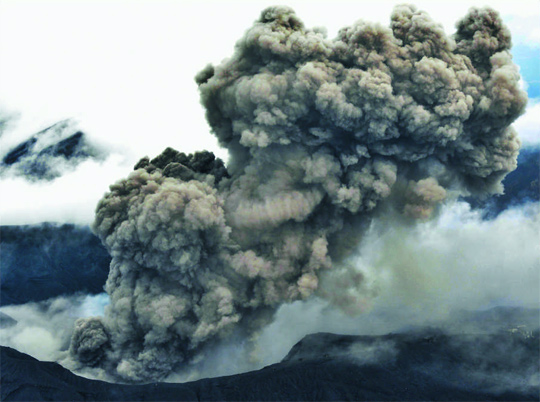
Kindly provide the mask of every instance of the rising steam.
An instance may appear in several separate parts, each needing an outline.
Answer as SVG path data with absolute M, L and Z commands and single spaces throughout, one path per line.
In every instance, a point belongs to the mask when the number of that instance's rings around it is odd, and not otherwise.
M 213 342 L 236 331 L 249 334 L 271 320 L 273 311 L 281 304 L 310 297 L 316 291 L 333 302 L 339 289 L 320 289 L 321 273 L 346 269 L 345 259 L 355 250 L 369 219 L 381 205 L 388 205 L 408 219 L 427 219 L 449 194 L 486 194 L 502 192 L 501 179 L 515 168 L 520 142 L 510 124 L 524 111 L 527 95 L 518 88 L 519 75 L 510 55 L 510 33 L 492 9 L 473 9 L 457 26 L 457 33 L 451 38 L 423 12 L 404 4 L 393 11 L 390 28 L 361 21 L 340 31 L 336 39 L 328 41 L 321 30 L 308 30 L 289 7 L 268 7 L 237 44 L 235 54 L 218 66 L 207 66 L 196 78 L 212 131 L 231 155 L 227 167 L 209 151 L 187 156 L 169 148 L 154 160 L 143 158 L 128 177 L 116 183 L 98 204 L 94 228 L 113 258 L 106 287 L 111 300 L 104 317 L 80 320 L 75 329 L 70 352 L 83 364 L 102 367 L 123 381 L 146 381 L 160 379 Z M 361 287 L 362 277 L 353 278 Z

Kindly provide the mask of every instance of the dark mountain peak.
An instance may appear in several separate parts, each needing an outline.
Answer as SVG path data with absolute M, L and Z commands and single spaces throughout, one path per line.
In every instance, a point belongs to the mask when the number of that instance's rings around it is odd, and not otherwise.
M 62 175 L 68 168 L 72 169 L 81 162 L 89 158 L 102 159 L 105 155 L 102 149 L 89 142 L 85 134 L 80 130 L 74 121 L 67 119 L 59 122 L 40 131 L 13 148 L 5 155 L 0 164 L 0 174 L 12 174 L 24 177 L 29 180 L 52 180 Z
M 2 162 L 5 165 L 11 165 L 15 163 L 21 159 L 29 154 L 32 147 L 37 141 L 37 137 L 32 137 L 26 141 L 25 141 L 14 148 L 5 156 Z

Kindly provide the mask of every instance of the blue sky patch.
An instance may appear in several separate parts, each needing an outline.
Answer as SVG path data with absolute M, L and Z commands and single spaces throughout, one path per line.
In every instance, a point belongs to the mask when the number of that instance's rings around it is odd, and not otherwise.
M 521 45 L 514 46 L 511 51 L 513 55 L 513 60 L 520 68 L 520 73 L 527 85 L 527 91 L 529 98 L 540 98 L 540 48 L 536 46 L 530 46 L 519 44 Z

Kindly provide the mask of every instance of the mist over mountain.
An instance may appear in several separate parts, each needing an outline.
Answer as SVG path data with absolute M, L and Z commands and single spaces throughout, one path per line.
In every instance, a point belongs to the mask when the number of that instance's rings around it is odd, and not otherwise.
M 477 321 L 477 332 L 472 334 L 451 334 L 439 329 L 423 329 L 380 336 L 359 336 L 322 333 L 308 335 L 296 344 L 281 362 L 248 373 L 207 379 L 179 384 L 167 383 L 151 383 L 144 385 L 121 385 L 86 379 L 77 376 L 55 363 L 41 362 L 6 346 L 1 348 L 2 400 L 72 400 L 91 401 L 112 400 L 211 400 L 318 400 L 322 401 L 337 400 L 445 400 L 538 401 L 539 383 L 539 337 L 537 321 L 535 326 L 514 326 L 513 321 L 519 322 L 532 313 L 538 317 L 539 309 L 526 313 L 518 309 L 499 309 L 471 313 Z M 482 326 L 485 321 L 498 325 L 498 329 Z
M 86 135 L 79 130 L 75 122 L 71 120 L 63 120 L 40 131 L 11 149 L 4 155 L 0 164 L 0 176 L 7 176 L 12 175 L 22 177 L 29 181 L 44 180 L 50 181 L 73 169 L 82 162 L 88 159 L 103 160 L 107 153 L 97 146 L 89 142 Z

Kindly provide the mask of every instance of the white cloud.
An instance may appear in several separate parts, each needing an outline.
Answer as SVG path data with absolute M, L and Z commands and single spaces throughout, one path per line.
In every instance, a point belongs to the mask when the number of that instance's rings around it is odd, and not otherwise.
M 531 102 L 527 108 L 525 114 L 520 117 L 514 124 L 514 127 L 517 131 L 524 146 L 529 146 L 540 145 L 540 102 L 531 103 Z
M 83 162 L 74 170 L 50 182 L 30 182 L 20 177 L 8 177 L 0 181 L 0 191 L 2 195 L 0 199 L 0 221 L 1 225 L 30 224 L 49 222 L 87 224 L 91 223 L 94 218 L 94 211 L 98 201 L 116 179 L 126 176 L 131 169 L 120 155 L 115 154 L 111 156 L 103 163 L 90 160 Z
M 75 117 L 90 134 L 114 144 L 119 144 L 140 154 L 161 152 L 165 146 L 170 145 L 190 151 L 203 148 L 216 148 L 216 142 L 210 134 L 199 102 L 194 76 L 207 62 L 217 55 L 231 53 L 234 40 L 223 47 L 223 38 L 229 35 L 218 35 L 219 26 L 214 27 L 216 31 L 204 33 L 205 24 L 200 20 L 204 10 L 200 5 L 178 2 L 107 2 L 61 1 L 21 2 L 2 2 L 0 6 L 0 75 L 2 91 L 0 101 L 12 110 L 20 111 L 35 127 L 38 120 L 45 125 L 67 117 Z
M 420 315 L 429 318 L 432 314 L 435 318 L 453 309 L 466 308 L 470 309 L 485 308 L 499 304 L 508 304 L 536 306 L 540 292 L 540 233 L 538 229 L 540 220 L 540 205 L 536 203 L 505 211 L 493 220 L 482 220 L 480 211 L 473 211 L 466 203 L 458 202 L 445 208 L 439 219 L 420 225 L 412 230 L 405 228 L 393 228 L 365 243 L 362 248 L 361 257 L 376 272 L 388 272 L 390 280 L 380 286 L 392 289 L 380 296 L 391 307 L 403 307 L 417 311 Z
M 78 318 L 92 315 L 103 314 L 103 310 L 108 301 L 108 296 L 101 294 L 85 296 L 62 296 L 38 303 L 28 303 L 23 305 L 3 306 L 0 311 L 18 322 L 15 325 L 0 329 L 0 344 L 14 348 L 41 360 L 56 361 L 65 357 L 70 341 L 74 323 Z

